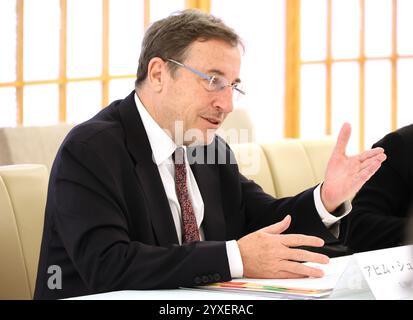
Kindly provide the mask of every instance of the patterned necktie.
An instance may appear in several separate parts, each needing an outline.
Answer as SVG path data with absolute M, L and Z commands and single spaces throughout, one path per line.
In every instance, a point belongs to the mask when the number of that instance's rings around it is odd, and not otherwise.
M 195 216 L 193 208 L 189 196 L 186 177 L 185 154 L 183 147 L 178 147 L 175 151 L 174 155 L 175 173 L 175 183 L 176 191 L 181 210 L 183 226 L 182 239 L 182 243 L 188 243 L 194 241 L 199 241 L 199 233 Z

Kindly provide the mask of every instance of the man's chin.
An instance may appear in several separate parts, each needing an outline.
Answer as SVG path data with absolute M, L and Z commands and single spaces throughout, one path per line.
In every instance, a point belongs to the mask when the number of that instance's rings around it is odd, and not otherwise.
M 209 129 L 205 132 L 199 133 L 196 135 L 191 136 L 189 140 L 185 139 L 185 145 L 190 146 L 194 146 L 207 145 L 211 144 L 214 140 L 215 138 L 215 134 L 216 130 L 213 130 Z

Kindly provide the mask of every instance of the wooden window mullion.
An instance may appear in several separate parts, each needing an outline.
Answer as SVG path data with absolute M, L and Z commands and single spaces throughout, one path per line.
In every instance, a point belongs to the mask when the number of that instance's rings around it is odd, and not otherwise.
M 393 0 L 392 3 L 392 55 L 391 60 L 392 72 L 391 87 L 392 85 L 391 92 L 392 97 L 391 108 L 391 130 L 397 130 L 397 103 L 398 99 L 397 78 L 397 65 L 398 61 L 397 50 L 397 0 Z
M 150 22 L 150 0 L 144 0 L 143 7 L 144 17 L 143 22 L 144 20 L 144 29 L 145 29 L 149 26 Z
M 103 8 L 102 13 L 103 14 L 102 21 L 102 108 L 106 107 L 109 102 L 109 0 L 102 0 L 102 4 Z
M 186 0 L 185 3 L 185 7 L 188 8 L 194 8 L 199 9 L 205 12 L 210 13 L 211 4 L 211 0 Z
M 286 29 L 285 33 L 286 37 L 285 54 L 285 88 L 284 111 L 284 138 L 298 138 L 300 134 L 300 70 L 301 66 L 300 47 L 300 0 L 285 0 L 286 10 Z
M 360 43 L 359 66 L 359 150 L 362 151 L 364 150 L 365 137 L 365 0 L 360 0 L 360 15 L 361 21 L 360 26 Z
M 326 57 L 326 107 L 325 132 L 328 136 L 332 134 L 332 0 L 327 0 L 327 34 Z
M 65 123 L 67 119 L 67 64 L 67 0 L 60 0 L 60 46 L 59 69 L 59 123 Z
M 16 119 L 17 125 L 23 125 L 23 89 L 23 49 L 24 25 L 24 0 L 16 0 L 16 15 L 17 19 L 16 24 L 16 97 L 17 115 Z

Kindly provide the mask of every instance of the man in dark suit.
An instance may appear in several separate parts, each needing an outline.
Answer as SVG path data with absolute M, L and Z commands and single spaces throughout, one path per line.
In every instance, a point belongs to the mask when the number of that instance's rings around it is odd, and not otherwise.
M 115 290 L 176 288 L 229 280 L 236 277 L 286 278 L 312 276 L 320 277 L 324 272 L 299 262 L 328 263 L 328 256 L 296 247 L 321 247 L 326 243 L 336 243 L 337 239 L 330 231 L 349 210 L 347 201 L 379 167 L 385 156 L 380 148 L 352 157 L 345 156 L 345 148 L 350 135 L 350 126 L 344 125 L 329 164 L 323 184 L 290 198 L 278 200 L 264 193 L 260 187 L 240 174 L 229 145 L 213 134 L 233 107 L 233 94 L 245 94 L 240 87 L 240 40 L 237 34 L 213 16 L 189 10 L 156 22 L 147 30 L 142 46 L 135 91 L 123 100 L 116 101 L 88 121 L 74 128 L 67 136 L 58 152 L 51 173 L 35 297 L 41 299 L 61 298 Z M 61 270 L 60 279 L 52 270 Z M 280 234 L 287 230 L 290 234 Z
M 405 243 L 409 213 L 413 204 L 413 125 L 409 125 L 389 134 L 373 145 L 373 147 L 383 147 L 386 151 L 387 159 L 377 172 L 360 190 L 352 202 L 352 214 L 348 216 L 343 224 L 341 233 L 345 242 L 352 251 L 364 251 L 380 249 L 401 245 Z

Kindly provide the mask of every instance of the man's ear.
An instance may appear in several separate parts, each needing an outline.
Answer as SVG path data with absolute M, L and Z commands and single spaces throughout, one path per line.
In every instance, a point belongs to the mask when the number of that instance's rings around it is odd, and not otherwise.
M 164 83 L 165 78 L 164 80 L 166 70 L 165 67 L 165 63 L 162 59 L 158 57 L 154 57 L 149 61 L 148 68 L 148 79 L 147 77 L 148 82 L 152 89 L 153 89 L 158 92 L 161 90 Z

